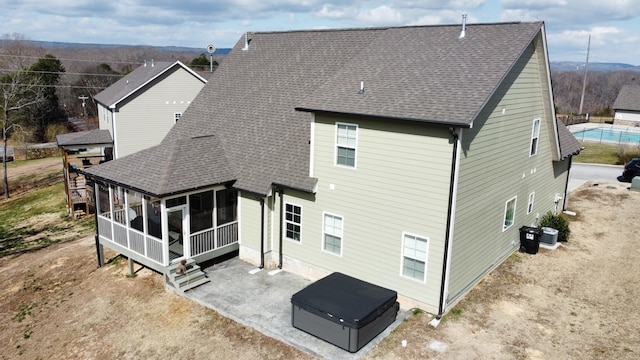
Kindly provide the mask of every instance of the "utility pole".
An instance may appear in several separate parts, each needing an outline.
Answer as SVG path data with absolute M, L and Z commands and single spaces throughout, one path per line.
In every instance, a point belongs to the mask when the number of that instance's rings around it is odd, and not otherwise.
M 587 72 L 589 57 L 590 47 L 590 43 L 591 35 L 589 35 L 588 42 L 587 54 L 586 59 L 584 73 L 583 85 L 581 98 L 579 110 L 579 115 L 583 115 L 583 106 L 585 93 L 587 77 Z
M 79 96 L 78 99 L 82 100 L 82 105 L 84 117 L 85 119 L 87 118 L 86 105 L 85 101 L 90 97 L 86 96 L 82 95 L 83 96 Z

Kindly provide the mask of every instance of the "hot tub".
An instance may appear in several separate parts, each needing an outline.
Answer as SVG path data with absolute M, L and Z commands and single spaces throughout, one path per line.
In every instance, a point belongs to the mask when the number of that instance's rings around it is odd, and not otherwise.
M 396 292 L 340 273 L 334 273 L 315 282 L 293 295 L 291 299 L 292 307 L 292 325 L 297 328 L 350 352 L 356 352 L 374 338 L 388 326 L 395 321 L 399 306 Z

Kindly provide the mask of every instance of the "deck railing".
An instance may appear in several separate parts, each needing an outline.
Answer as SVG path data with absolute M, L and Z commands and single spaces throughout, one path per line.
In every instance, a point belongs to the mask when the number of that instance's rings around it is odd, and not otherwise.
M 145 235 L 137 230 L 124 226 L 117 222 L 113 221 L 108 217 L 109 213 L 105 213 L 98 216 L 99 235 L 105 239 L 144 256 L 161 264 L 164 264 L 163 243 L 161 239 L 157 239 L 151 236 Z M 191 256 L 197 256 L 238 242 L 238 221 L 219 226 L 215 229 L 211 229 L 196 233 L 190 236 L 190 244 Z
M 211 229 L 190 235 L 191 256 L 195 256 L 238 242 L 238 232 L 237 230 L 238 226 L 237 221 L 220 226 L 216 229 Z M 216 230 L 217 232 L 217 238 L 216 235 Z

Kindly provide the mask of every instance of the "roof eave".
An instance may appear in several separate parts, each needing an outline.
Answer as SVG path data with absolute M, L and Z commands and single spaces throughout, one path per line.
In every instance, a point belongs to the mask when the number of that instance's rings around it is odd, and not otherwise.
M 440 119 L 424 119 L 404 117 L 396 117 L 381 115 L 355 113 L 339 111 L 325 110 L 302 107 L 295 107 L 296 112 L 297 111 L 324 114 L 337 115 L 358 118 L 365 118 L 376 119 L 391 120 L 422 123 L 429 124 L 438 126 L 442 126 L 462 128 L 471 128 L 471 123 L 454 122 Z

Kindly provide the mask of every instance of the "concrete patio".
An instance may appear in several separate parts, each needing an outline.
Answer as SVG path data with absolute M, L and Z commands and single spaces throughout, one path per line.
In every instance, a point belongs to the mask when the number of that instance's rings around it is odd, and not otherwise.
M 291 324 L 291 296 L 312 282 L 285 271 L 266 269 L 260 271 L 254 266 L 236 257 L 203 269 L 212 281 L 186 292 L 176 292 L 241 324 L 251 327 L 268 336 L 295 347 L 305 352 L 322 358 L 333 359 L 358 359 L 368 352 L 394 329 L 409 315 L 410 311 L 401 309 L 394 323 L 356 353 L 349 352 L 295 328 Z

